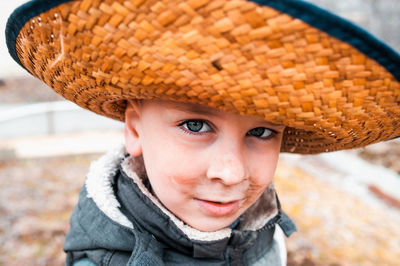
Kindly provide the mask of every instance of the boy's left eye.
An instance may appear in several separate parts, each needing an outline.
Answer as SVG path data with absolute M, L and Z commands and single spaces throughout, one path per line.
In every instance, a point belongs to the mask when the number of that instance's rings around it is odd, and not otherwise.
M 207 132 L 211 131 L 211 127 L 205 122 L 200 120 L 187 120 L 189 121 L 185 121 L 179 125 L 183 127 L 183 128 L 191 132 L 199 133 L 203 132 Z
M 265 139 L 271 136 L 274 132 L 271 130 L 267 128 L 263 127 L 257 127 L 252 129 L 247 132 L 247 135 L 256 137 L 260 138 Z

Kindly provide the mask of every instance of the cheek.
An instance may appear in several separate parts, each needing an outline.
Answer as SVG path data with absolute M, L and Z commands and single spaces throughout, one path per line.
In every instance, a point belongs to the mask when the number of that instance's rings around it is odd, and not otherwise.
M 151 183 L 155 185 L 156 184 L 167 186 L 174 187 L 178 190 L 185 190 L 189 187 L 198 183 L 203 170 L 200 161 L 199 154 L 196 155 L 196 159 L 194 160 L 194 156 L 189 150 L 175 142 L 171 138 L 165 137 L 162 141 L 159 137 L 156 141 L 145 141 L 143 148 L 143 155 L 148 175 Z M 148 139 L 152 139 L 151 136 L 148 135 Z
M 169 156 L 169 160 L 166 162 L 166 166 L 169 170 L 168 172 L 168 176 L 170 180 L 174 185 L 183 187 L 190 188 L 194 187 L 202 182 L 206 172 L 206 165 L 203 161 L 200 153 L 193 154 L 188 151 L 183 153 L 182 150 L 176 150 L 173 156 Z M 171 167 L 173 164 L 175 167 Z
M 260 159 L 260 156 L 255 156 L 251 161 L 251 173 L 252 181 L 253 185 L 263 190 L 272 182 L 276 169 L 279 156 L 279 150 L 275 150 L 277 151 L 270 152 L 261 157 L 263 159 Z

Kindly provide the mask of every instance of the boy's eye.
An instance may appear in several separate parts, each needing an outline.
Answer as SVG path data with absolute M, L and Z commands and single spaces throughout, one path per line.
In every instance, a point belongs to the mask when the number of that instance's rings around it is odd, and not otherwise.
M 261 127 L 256 127 L 258 128 L 254 128 L 248 131 L 247 135 L 248 135 L 260 138 L 265 139 L 272 135 L 274 132 L 271 130 L 267 128 Z
M 187 130 L 193 132 L 206 132 L 211 131 L 211 127 L 205 122 L 200 120 L 189 120 L 182 123 L 181 122 L 181 126 Z

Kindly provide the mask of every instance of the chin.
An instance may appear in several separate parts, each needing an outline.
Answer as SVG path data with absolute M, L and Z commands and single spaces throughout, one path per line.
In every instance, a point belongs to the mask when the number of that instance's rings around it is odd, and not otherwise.
M 194 228 L 200 231 L 207 232 L 213 232 L 226 228 L 232 224 L 236 219 L 235 217 L 232 221 L 232 219 L 227 219 L 226 221 L 222 221 L 219 219 L 205 219 L 202 223 L 190 224 L 189 225 Z

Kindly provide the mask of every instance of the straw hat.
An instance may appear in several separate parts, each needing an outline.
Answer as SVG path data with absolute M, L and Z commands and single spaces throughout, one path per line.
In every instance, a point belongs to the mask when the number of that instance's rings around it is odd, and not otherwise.
M 123 121 L 126 99 L 138 98 L 145 99 L 157 98 L 201 104 L 241 114 L 258 116 L 272 122 L 287 125 L 281 151 L 308 154 L 359 147 L 400 136 L 400 56 L 393 50 L 357 26 L 311 4 L 302 1 L 250 0 L 171 0 L 167 1 L 145 0 L 80 0 L 76 1 L 56 0 L 35 0 L 24 5 L 13 13 L 8 22 L 6 35 L 8 47 L 13 58 L 32 74 L 42 80 L 58 93 L 82 107 L 102 115 Z

